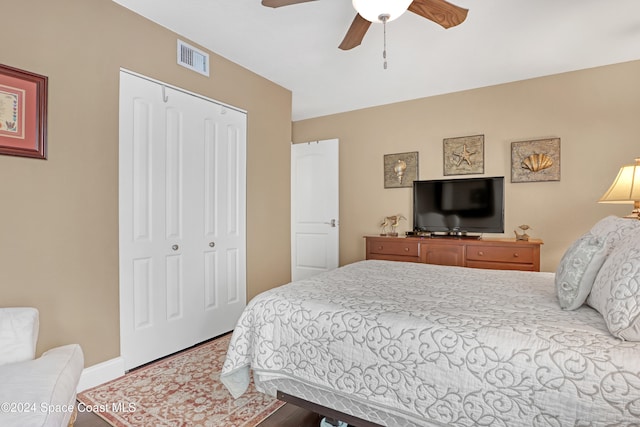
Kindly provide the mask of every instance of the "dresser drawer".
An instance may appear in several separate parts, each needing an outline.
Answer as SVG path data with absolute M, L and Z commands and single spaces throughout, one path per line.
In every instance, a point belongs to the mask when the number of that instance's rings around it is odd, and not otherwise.
M 385 239 L 376 239 L 369 242 L 369 253 L 373 254 L 418 257 L 419 255 L 419 241 L 405 241 L 391 240 L 385 241 Z
M 412 262 L 421 262 L 420 255 L 420 245 L 418 239 L 386 237 L 370 237 L 366 239 L 366 259 L 395 261 Z
M 528 246 L 518 247 L 517 245 L 501 246 L 475 245 L 471 244 L 467 246 L 466 259 L 470 261 L 477 261 L 494 262 L 509 263 L 530 264 L 534 262 L 534 249 Z

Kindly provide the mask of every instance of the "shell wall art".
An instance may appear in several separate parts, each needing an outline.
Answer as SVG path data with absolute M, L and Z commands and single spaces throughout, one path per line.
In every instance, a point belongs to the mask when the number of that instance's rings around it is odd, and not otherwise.
M 525 158 L 522 163 L 522 167 L 528 169 L 532 172 L 538 172 L 545 169 L 549 168 L 553 166 L 553 161 L 551 157 L 545 153 L 538 154 L 533 154 Z
M 411 188 L 413 185 L 413 181 L 418 179 L 418 152 L 408 152 L 406 153 L 388 154 L 384 156 L 383 169 L 384 167 L 384 188 L 398 188 L 407 187 Z
M 511 182 L 515 183 L 522 182 L 555 181 L 560 181 L 560 138 L 550 138 L 537 140 L 512 142 L 511 145 Z

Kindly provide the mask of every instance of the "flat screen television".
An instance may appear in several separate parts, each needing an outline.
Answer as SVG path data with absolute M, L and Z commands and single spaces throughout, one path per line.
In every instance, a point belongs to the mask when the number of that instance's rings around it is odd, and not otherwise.
M 504 177 L 482 177 L 472 178 L 413 181 L 413 216 L 414 232 L 421 233 L 443 233 L 448 236 L 461 236 L 467 233 L 504 233 Z

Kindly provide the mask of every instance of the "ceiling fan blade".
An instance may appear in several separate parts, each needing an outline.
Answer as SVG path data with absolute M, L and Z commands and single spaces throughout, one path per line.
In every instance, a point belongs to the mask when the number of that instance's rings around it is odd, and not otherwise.
M 408 9 L 409 10 L 446 28 L 449 28 L 461 24 L 466 18 L 468 10 L 450 3 L 444 0 L 414 0 L 411 4 Z
M 314 0 L 262 0 L 262 4 L 263 6 L 275 8 L 285 6 L 312 1 L 316 1 Z
M 354 19 L 342 42 L 338 47 L 343 50 L 348 50 L 356 47 L 360 45 L 368 29 L 371 24 L 371 22 L 365 19 L 358 14 L 357 14 Z

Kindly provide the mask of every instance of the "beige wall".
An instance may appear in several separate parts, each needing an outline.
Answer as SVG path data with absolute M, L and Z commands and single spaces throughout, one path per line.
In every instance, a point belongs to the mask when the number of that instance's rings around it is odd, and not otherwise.
M 407 188 L 383 189 L 383 154 L 419 151 L 419 179 L 443 178 L 443 138 L 485 134 L 485 176 L 506 176 L 505 235 L 512 237 L 514 228 L 523 223 L 531 225 L 530 236 L 544 240 L 541 255 L 541 270 L 554 271 L 560 258 L 569 244 L 601 217 L 611 214 L 622 215 L 631 212 L 631 205 L 596 204 L 597 200 L 610 185 L 621 165 L 632 164 L 635 157 L 640 156 L 640 62 L 627 63 L 400 103 L 296 122 L 292 125 L 294 142 L 334 138 L 340 138 L 340 263 L 347 264 L 364 258 L 363 235 L 378 233 L 377 225 L 383 217 L 400 212 L 409 218 L 397 231 L 404 232 L 412 227 L 412 190 Z M 510 142 L 547 137 L 561 137 L 561 180 L 557 182 L 510 183 Z
M 291 132 L 291 96 L 290 92 L 218 56 L 211 57 L 211 77 L 207 78 L 176 65 L 176 35 L 107 0 L 23 0 L 4 4 L 3 15 L 8 17 L 0 27 L 0 61 L 4 64 L 49 76 L 48 157 L 46 161 L 0 155 L 0 306 L 34 306 L 41 310 L 41 330 L 38 351 L 71 342 L 81 343 L 85 354 L 87 366 L 116 357 L 119 353 L 118 265 L 118 77 L 120 66 L 238 107 L 248 111 L 248 197 L 247 206 L 248 296 L 290 280 L 289 217 L 289 163 Z

